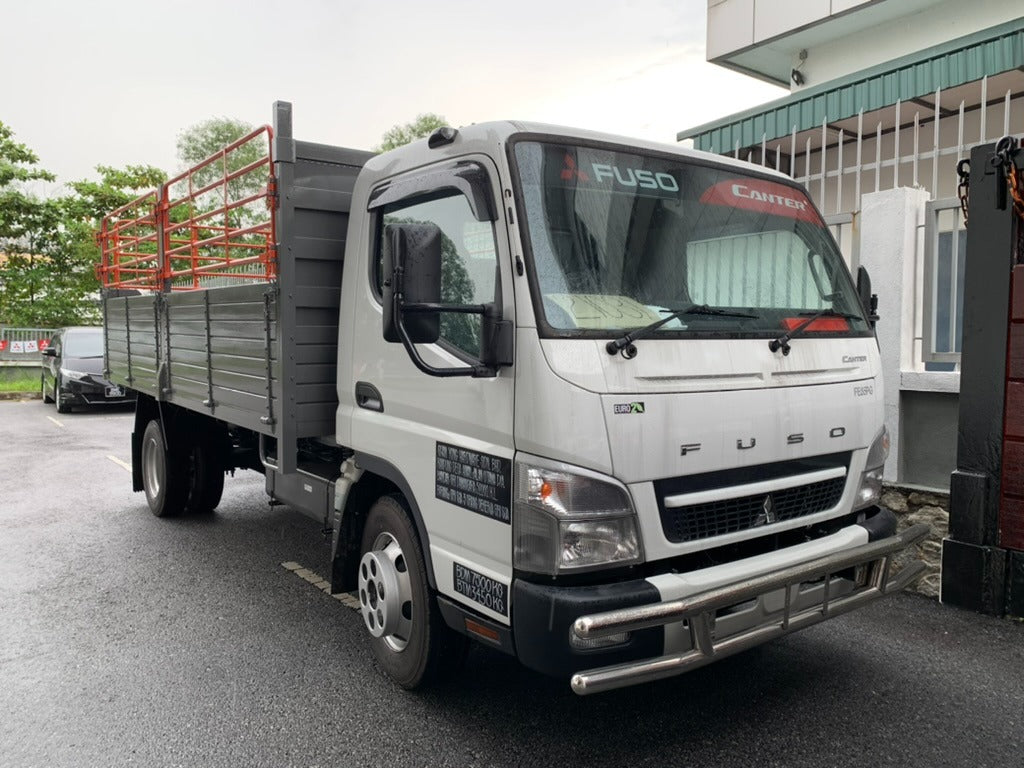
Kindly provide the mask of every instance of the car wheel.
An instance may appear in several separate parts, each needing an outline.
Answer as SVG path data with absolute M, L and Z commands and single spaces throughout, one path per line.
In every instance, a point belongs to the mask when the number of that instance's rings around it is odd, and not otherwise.
M 182 476 L 181 465 L 175 458 L 175 452 L 171 443 L 165 446 L 163 429 L 157 420 L 151 420 L 144 431 L 141 448 L 142 480 L 147 502 L 153 514 L 160 518 L 179 514 L 184 508 L 187 486 Z
M 401 497 L 385 496 L 377 500 L 370 509 L 363 534 L 358 577 L 358 589 L 362 617 L 371 637 L 372 652 L 389 677 L 407 690 L 438 681 L 454 671 L 465 657 L 468 639 L 449 628 L 444 622 L 428 583 L 424 558 L 417 534 Z
M 54 401 L 53 397 L 49 396 L 47 392 L 45 376 L 41 375 L 41 389 L 42 399 L 44 403 L 48 404 L 52 404 Z
M 63 414 L 70 413 L 72 409 L 66 398 L 62 393 L 62 385 L 60 379 L 55 379 L 54 388 L 54 400 L 57 412 Z
M 222 497 L 225 474 L 210 445 L 208 436 L 202 434 L 190 447 L 188 466 L 188 492 L 184 510 L 189 513 L 208 513 L 216 508 Z

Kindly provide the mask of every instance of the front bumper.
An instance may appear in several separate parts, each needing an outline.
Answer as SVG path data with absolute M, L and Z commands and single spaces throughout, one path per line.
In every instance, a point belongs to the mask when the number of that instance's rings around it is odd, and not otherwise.
M 673 676 L 851 610 L 909 585 L 921 575 L 925 564 L 915 561 L 893 576 L 889 568 L 894 555 L 922 540 L 930 532 L 926 525 L 917 525 L 895 536 L 895 516 L 882 509 L 862 524 L 852 525 L 828 537 L 734 563 L 684 574 L 670 574 L 604 587 L 570 588 L 543 587 L 517 582 L 514 618 L 517 653 L 525 665 L 553 674 L 571 674 L 572 689 L 579 694 L 593 693 Z M 604 650 L 580 651 L 570 645 L 570 632 L 584 642 L 629 632 L 628 642 Z M 605 590 L 610 600 L 602 600 L 600 592 Z
M 107 395 L 115 385 L 98 377 L 89 376 L 84 379 L 67 379 L 61 382 L 61 396 L 68 404 L 77 405 L 90 405 L 107 404 L 111 405 L 126 404 L 135 401 L 136 393 L 123 387 L 115 387 L 120 390 L 121 394 Z

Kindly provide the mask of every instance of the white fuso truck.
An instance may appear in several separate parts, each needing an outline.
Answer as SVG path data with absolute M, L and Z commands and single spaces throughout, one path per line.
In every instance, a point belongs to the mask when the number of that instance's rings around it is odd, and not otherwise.
M 395 682 L 412 689 L 454 669 L 472 639 L 517 657 L 529 668 L 567 677 L 580 695 L 670 676 L 842 613 L 908 585 L 923 565 L 889 569 L 894 557 L 928 533 L 922 525 L 897 534 L 894 514 L 879 506 L 882 469 L 888 450 L 870 284 L 862 269 L 855 284 L 821 216 L 800 186 L 773 171 L 682 148 L 542 125 L 500 122 L 437 130 L 428 139 L 379 155 L 293 139 L 290 105 L 278 102 L 272 123 L 105 218 L 101 233 L 107 378 L 138 393 L 132 448 L 133 482 L 157 516 L 209 511 L 220 501 L 226 472 L 243 467 L 265 473 L 268 496 L 319 520 L 331 532 L 330 588 L 356 592 L 375 656 Z M 242 151 L 262 143 L 262 159 Z

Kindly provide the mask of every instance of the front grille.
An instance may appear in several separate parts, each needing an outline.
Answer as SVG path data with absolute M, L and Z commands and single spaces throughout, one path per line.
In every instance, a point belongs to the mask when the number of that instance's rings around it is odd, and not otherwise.
M 791 520 L 829 510 L 838 504 L 843 494 L 846 478 L 839 477 L 792 488 L 749 496 L 668 509 L 660 503 L 663 530 L 668 540 L 675 543 L 694 541 L 746 530 L 776 522 Z

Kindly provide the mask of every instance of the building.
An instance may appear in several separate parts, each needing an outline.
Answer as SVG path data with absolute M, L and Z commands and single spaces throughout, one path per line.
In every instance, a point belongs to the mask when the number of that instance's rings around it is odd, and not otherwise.
M 803 182 L 826 218 L 853 269 L 862 264 L 871 269 L 883 319 L 878 329 L 886 385 L 887 419 L 894 447 L 886 468 L 887 481 L 945 490 L 955 465 L 962 287 L 966 250 L 956 167 L 973 146 L 1024 133 L 1024 18 L 1019 0 L 801 0 L 708 0 L 707 53 L 709 61 L 789 88 L 791 94 L 774 102 L 679 132 L 677 138 L 702 149 L 777 168 Z

